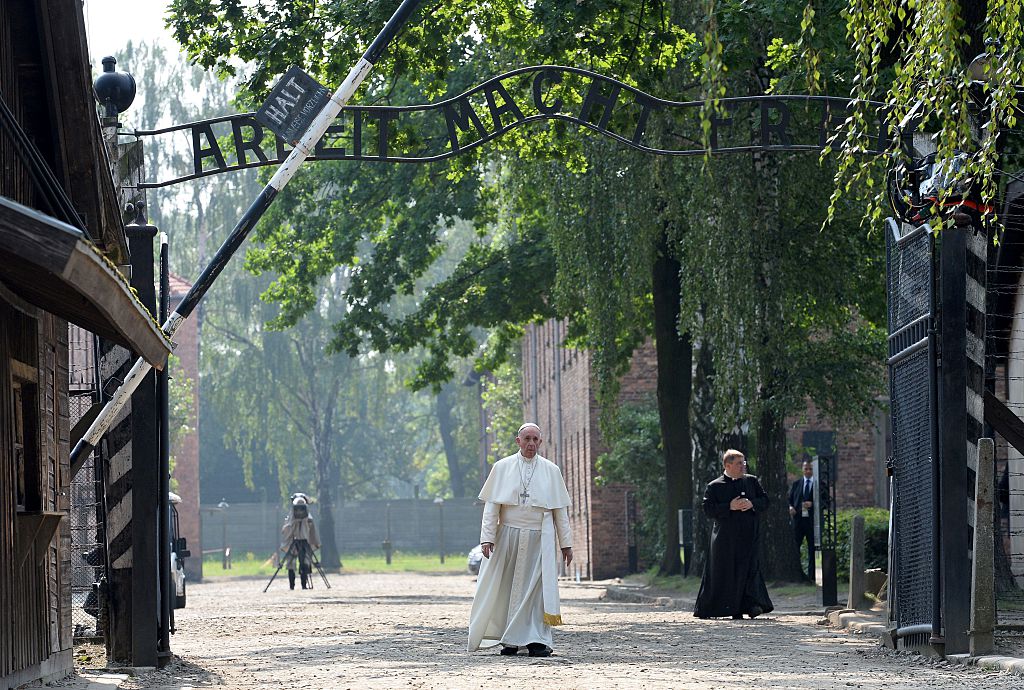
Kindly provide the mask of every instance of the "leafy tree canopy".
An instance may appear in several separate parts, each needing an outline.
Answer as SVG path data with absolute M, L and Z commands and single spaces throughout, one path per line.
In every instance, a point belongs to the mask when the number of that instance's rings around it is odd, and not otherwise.
M 447 356 L 466 356 L 478 349 L 479 328 L 494 330 L 488 365 L 501 361 L 522 323 L 569 312 L 553 295 L 554 265 L 550 240 L 532 220 L 545 210 L 527 207 L 525 195 L 508 202 L 509 171 L 517 161 L 556 156 L 579 171 L 586 168 L 579 137 L 559 123 L 507 134 L 497 155 L 477 151 L 453 164 L 377 167 L 372 164 L 319 165 L 300 174 L 256 234 L 264 247 L 249 251 L 249 268 L 279 274 L 266 295 L 282 307 L 274 326 L 289 326 L 314 305 L 314 285 L 339 264 L 351 267 L 347 312 L 337 323 L 332 349 L 354 353 L 362 348 L 406 350 L 424 344 L 431 356 L 416 373 L 415 385 L 435 384 L 452 376 Z M 664 3 L 604 2 L 584 5 L 543 2 L 530 5 L 508 1 L 424 5 L 379 66 L 361 101 L 379 103 L 416 103 L 459 92 L 506 67 L 555 62 L 594 68 L 645 88 L 657 86 L 661 75 L 696 58 L 695 36 L 671 19 L 672 6 Z M 231 1 L 205 2 L 178 0 L 172 4 L 171 25 L 199 64 L 230 72 L 239 59 L 258 64 L 246 81 L 249 95 L 256 98 L 289 64 L 300 64 L 328 83 L 338 81 L 393 10 L 395 3 L 283 3 L 269 8 Z M 480 236 L 449 274 L 424 285 L 426 270 L 445 252 L 443 242 L 459 218 L 471 220 Z M 391 308 L 398 297 L 415 293 L 426 289 L 413 308 L 396 314 Z M 558 94 L 569 102 L 582 102 L 582 85 L 574 83 Z

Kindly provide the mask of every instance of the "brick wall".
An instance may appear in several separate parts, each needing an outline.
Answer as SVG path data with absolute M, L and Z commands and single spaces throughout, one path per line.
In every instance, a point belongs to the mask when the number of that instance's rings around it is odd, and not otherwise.
M 835 447 L 837 463 L 833 494 L 836 499 L 838 509 L 856 508 L 876 506 L 888 508 L 888 484 L 885 473 L 885 463 L 887 455 L 887 440 L 889 432 L 888 417 L 881 404 L 872 421 L 855 428 L 838 427 L 821 417 L 813 403 L 809 402 L 805 413 L 787 419 L 787 437 L 790 447 L 806 446 L 806 434 L 814 432 L 830 432 L 835 434 Z M 790 479 L 795 480 L 798 474 L 791 474 Z
M 184 376 L 191 380 L 194 415 L 190 422 L 193 430 L 177 440 L 171 451 L 175 459 L 175 465 L 172 475 L 177 484 L 177 493 L 183 501 L 178 505 L 180 536 L 185 538 L 193 557 L 186 560 L 186 572 L 188 579 L 195 581 L 202 580 L 202 560 L 199 556 L 202 550 L 201 523 L 199 508 L 200 491 L 199 476 L 199 354 L 197 320 L 194 316 L 181 324 L 173 339 L 177 344 L 174 354 L 179 359 L 180 369 L 169 372 L 171 376 Z M 171 306 L 176 307 L 187 293 L 191 286 L 186 280 L 172 274 L 170 278 Z
M 540 453 L 561 467 L 572 503 L 569 516 L 573 532 L 575 558 L 570 575 L 586 578 L 601 579 L 623 575 L 628 571 L 628 550 L 626 536 L 626 493 L 630 487 L 623 485 L 596 487 L 596 460 L 607 449 L 598 430 L 599 409 L 595 399 L 589 356 L 586 351 L 562 347 L 566 326 L 564 322 L 548 321 L 543 324 L 528 326 L 523 341 L 523 384 L 524 418 L 542 426 L 544 442 Z M 653 345 L 647 343 L 635 353 L 631 368 L 621 381 L 620 401 L 637 401 L 652 394 L 656 387 L 656 355 Z

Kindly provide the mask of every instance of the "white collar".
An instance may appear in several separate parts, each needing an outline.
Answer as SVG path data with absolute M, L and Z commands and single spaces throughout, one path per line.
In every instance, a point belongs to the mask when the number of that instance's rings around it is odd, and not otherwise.
M 539 455 L 535 454 L 533 458 L 527 458 L 523 456 L 521 451 L 517 451 L 517 454 L 520 460 L 527 463 L 533 463 Z

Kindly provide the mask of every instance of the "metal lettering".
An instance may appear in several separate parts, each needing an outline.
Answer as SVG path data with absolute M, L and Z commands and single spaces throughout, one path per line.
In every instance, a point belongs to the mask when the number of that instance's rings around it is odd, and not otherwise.
M 353 125 L 353 151 L 352 155 L 357 159 L 362 158 L 362 143 L 361 139 L 362 135 L 362 110 L 356 109 L 352 111 Z
M 443 109 L 452 152 L 457 154 L 460 149 L 456 127 L 463 132 L 468 132 L 470 120 L 476 128 L 481 140 L 488 134 L 466 96 L 455 101 L 443 104 Z M 458 111 L 455 110 L 458 105 Z
M 330 125 L 326 131 L 324 137 L 319 140 L 314 151 L 314 156 L 318 158 L 327 160 L 338 159 L 343 159 L 347 156 L 345 147 L 331 147 L 327 145 L 327 138 L 343 134 L 345 130 L 344 125 Z
M 389 131 L 388 122 L 399 118 L 398 112 L 391 109 L 384 109 L 376 111 L 368 112 L 368 116 L 378 120 L 378 158 L 386 158 L 388 150 L 388 141 Z
M 550 105 L 545 104 L 543 99 L 542 88 L 543 83 L 558 84 L 562 83 L 562 74 L 554 69 L 545 69 L 540 71 L 534 79 L 532 88 L 534 104 L 538 111 L 545 115 L 551 115 L 560 111 L 564 101 L 559 97 Z
M 663 101 L 617 80 L 578 68 L 545 66 L 518 69 L 490 80 L 448 100 L 425 105 L 345 107 L 323 138 L 302 146 L 317 159 L 370 160 L 384 162 L 427 162 L 444 160 L 500 136 L 522 122 L 540 118 L 558 119 L 590 127 L 625 145 L 653 154 L 694 156 L 705 154 L 696 117 L 703 103 Z M 136 133 L 140 137 L 184 134 L 193 138 L 193 162 L 168 180 L 140 182 L 139 188 L 156 188 L 225 171 L 284 162 L 305 115 L 312 115 L 329 93 L 314 82 L 301 76 L 287 77 L 256 116 L 245 114 Z M 881 119 L 878 132 L 869 132 L 876 147 L 864 152 L 872 156 L 885 150 L 895 133 L 889 130 L 881 103 L 856 104 L 845 98 L 774 95 L 720 99 L 720 106 L 710 113 L 710 152 L 750 151 L 758 148 L 796 150 L 822 149 L 852 108 L 866 106 Z M 570 112 L 559 93 L 568 76 L 584 80 L 579 111 Z M 228 165 L 215 133 L 225 133 L 229 127 L 237 160 Z M 364 120 L 370 120 L 376 137 L 364 152 L 362 139 Z M 446 135 L 433 135 L 442 125 L 436 119 L 443 116 Z M 482 119 L 485 106 L 492 121 L 486 126 Z M 399 126 L 410 137 L 396 137 Z M 268 139 L 269 131 L 278 133 L 273 144 Z M 748 128 L 751 120 L 758 122 L 752 132 Z
M 639 145 L 645 131 L 651 110 L 660 110 L 661 106 L 652 98 L 644 94 L 638 94 L 636 98 L 636 102 L 641 105 L 641 111 L 633 136 L 631 140 L 634 145 Z
M 713 151 L 719 149 L 718 134 L 721 127 L 731 127 L 733 124 L 733 117 L 721 117 L 716 113 L 712 111 L 711 118 L 710 149 Z M 722 106 L 722 110 L 731 113 L 734 109 L 727 104 Z
M 245 167 L 248 163 L 246 151 L 252 151 L 259 163 L 265 163 L 269 160 L 262 148 L 262 142 L 264 135 L 263 129 L 255 119 L 249 116 L 244 116 L 231 120 L 232 132 L 235 145 L 235 149 L 239 167 Z M 250 128 L 253 134 L 252 138 L 248 140 L 245 139 L 242 132 L 243 128 Z
M 495 81 L 492 86 L 485 87 L 484 92 L 492 118 L 495 132 L 505 129 L 501 118 L 502 113 L 510 112 L 515 118 L 517 122 L 525 119 L 523 114 L 520 109 L 500 81 Z M 504 105 L 499 108 L 496 104 L 494 96 L 496 93 L 503 99 Z
M 589 117 L 594 106 L 603 106 L 604 110 L 597 127 L 605 132 L 621 88 L 619 84 L 611 81 L 612 87 L 610 94 L 606 96 L 600 92 L 602 84 L 607 81 L 603 79 L 594 79 L 582 105 L 579 117 L 580 122 L 589 122 Z
M 760 112 L 761 146 L 767 148 L 771 146 L 771 133 L 777 134 L 779 141 L 778 146 L 789 146 L 791 142 L 787 131 L 790 119 L 790 111 L 784 104 L 777 100 L 772 99 L 760 101 Z M 776 124 L 771 124 L 770 112 L 774 110 L 779 113 L 780 121 Z
M 205 123 L 200 123 L 192 128 L 194 167 L 196 175 L 204 173 L 203 164 L 204 158 L 213 157 L 218 171 L 222 171 L 227 169 L 226 161 L 212 130 L 212 125 Z M 211 146 L 204 148 L 202 145 L 201 136 L 205 136 Z

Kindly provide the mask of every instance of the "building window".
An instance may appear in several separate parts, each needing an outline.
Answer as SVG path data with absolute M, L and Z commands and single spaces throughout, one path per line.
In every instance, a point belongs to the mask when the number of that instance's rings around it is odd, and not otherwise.
M 38 443 L 37 388 L 35 384 L 21 380 L 15 377 L 13 383 L 14 443 L 16 511 L 41 511 L 40 474 Z

